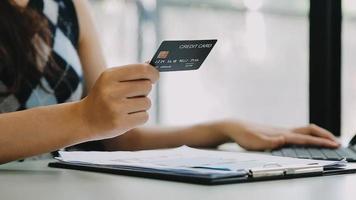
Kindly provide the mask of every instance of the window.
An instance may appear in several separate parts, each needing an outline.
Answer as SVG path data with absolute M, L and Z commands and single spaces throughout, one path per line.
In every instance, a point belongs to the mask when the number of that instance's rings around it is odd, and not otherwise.
M 188 39 L 217 38 L 219 41 L 200 70 L 189 72 L 165 73 L 161 76 L 160 104 L 161 123 L 170 125 L 187 124 L 229 117 L 269 124 L 292 126 L 308 123 L 308 52 L 309 25 L 308 20 L 309 0 L 266 0 L 205 1 L 171 0 L 162 2 L 160 16 L 161 33 L 162 39 Z
M 342 65 L 343 69 L 342 82 L 343 87 L 342 90 L 343 94 L 342 103 L 343 106 L 342 111 L 343 115 L 342 116 L 342 133 L 348 138 L 352 137 L 356 131 L 356 60 L 355 56 L 356 50 L 356 37 L 355 39 L 356 31 L 356 2 L 352 0 L 343 0 L 343 34 Z

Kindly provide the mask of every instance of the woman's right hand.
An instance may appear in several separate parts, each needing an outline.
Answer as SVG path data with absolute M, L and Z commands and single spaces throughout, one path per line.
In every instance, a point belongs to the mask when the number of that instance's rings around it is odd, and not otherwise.
M 152 85 L 159 79 L 159 73 L 155 68 L 148 64 L 133 64 L 120 67 L 110 68 L 102 73 L 89 93 L 89 95 L 79 102 L 82 117 L 84 125 L 88 127 L 88 139 L 95 140 L 110 138 L 123 134 L 129 130 L 145 123 L 149 118 L 147 110 L 151 107 L 151 100 L 147 97 L 152 89 Z

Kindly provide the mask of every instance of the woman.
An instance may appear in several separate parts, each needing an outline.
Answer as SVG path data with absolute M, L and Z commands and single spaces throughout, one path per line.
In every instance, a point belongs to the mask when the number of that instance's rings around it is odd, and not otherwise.
M 149 64 L 135 64 L 107 69 L 87 3 L 81 0 L 0 0 L 0 126 L 0 162 L 3 163 L 44 153 L 81 143 L 98 140 L 105 150 L 133 150 L 174 147 L 184 145 L 199 147 L 213 147 L 228 141 L 235 141 L 243 147 L 250 150 L 272 149 L 287 144 L 317 145 L 334 148 L 340 146 L 331 133 L 315 125 L 290 129 L 268 127 L 231 120 L 227 120 L 179 128 L 137 128 L 148 120 L 147 110 L 152 106 L 148 96 L 153 85 L 159 78 L 159 73 Z M 81 99 L 86 88 L 88 95 Z

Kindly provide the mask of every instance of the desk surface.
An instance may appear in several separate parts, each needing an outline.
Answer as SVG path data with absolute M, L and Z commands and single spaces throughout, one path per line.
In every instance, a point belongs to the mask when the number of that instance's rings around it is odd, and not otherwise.
M 142 199 L 149 200 L 202 199 L 206 200 L 215 199 L 247 199 L 251 200 L 256 199 L 272 200 L 279 199 L 298 200 L 305 199 L 316 200 L 320 199 L 325 200 L 333 199 L 337 200 L 344 199 L 356 199 L 356 174 L 296 179 L 253 183 L 235 184 L 215 186 L 205 186 L 190 184 L 123 176 L 97 173 L 80 171 L 48 168 L 47 165 L 48 161 L 30 161 L 23 163 L 11 163 L 0 166 L 0 199 L 9 200 L 17 199 L 15 200 L 62 199 L 69 199 L 74 200 L 78 199 L 89 200 L 107 199 L 114 200 L 118 199 L 123 200 L 138 200 Z

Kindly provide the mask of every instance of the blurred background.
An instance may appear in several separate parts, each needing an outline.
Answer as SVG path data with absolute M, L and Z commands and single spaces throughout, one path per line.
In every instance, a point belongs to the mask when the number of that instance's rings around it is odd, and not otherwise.
M 161 41 L 165 39 L 219 39 L 217 44 L 202 67 L 197 71 L 185 72 L 161 73 L 161 79 L 152 97 L 155 103 L 152 110 L 151 124 L 172 125 L 185 125 L 225 118 L 233 118 L 266 124 L 290 127 L 309 123 L 309 12 L 310 0 L 91 0 L 95 17 L 109 67 L 150 60 Z M 343 7 L 342 82 L 342 123 L 341 134 L 349 139 L 356 130 L 356 0 L 342 0 Z

